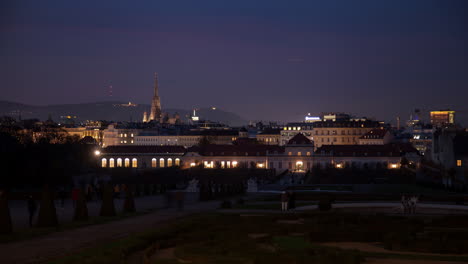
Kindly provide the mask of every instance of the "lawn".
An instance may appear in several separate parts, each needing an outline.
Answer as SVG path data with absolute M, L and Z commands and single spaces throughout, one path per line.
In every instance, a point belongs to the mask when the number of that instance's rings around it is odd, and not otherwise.
M 330 212 L 309 212 L 297 214 L 280 214 L 252 215 L 208 213 L 191 216 L 158 229 L 151 230 L 89 249 L 77 254 L 50 262 L 58 264 L 89 263 L 124 263 L 138 252 L 143 253 L 149 263 L 162 263 L 171 264 L 187 262 L 194 263 L 325 263 L 363 263 L 366 257 L 458 261 L 468 261 L 468 256 L 452 255 L 454 254 L 468 254 L 468 231 L 466 227 L 467 217 L 453 216 L 434 218 L 410 218 L 395 216 L 373 215 L 364 215 Z M 331 241 L 378 242 L 388 250 L 410 251 L 404 254 L 367 252 L 324 246 L 323 243 Z M 438 255 L 430 255 L 426 253 L 441 253 Z

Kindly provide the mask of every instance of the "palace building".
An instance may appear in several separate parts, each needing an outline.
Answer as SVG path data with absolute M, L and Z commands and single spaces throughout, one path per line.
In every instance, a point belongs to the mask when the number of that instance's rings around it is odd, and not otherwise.
M 183 168 L 187 168 L 199 166 L 206 168 L 215 168 L 228 169 L 241 167 L 248 168 L 273 169 L 278 174 L 286 171 L 302 173 L 310 170 L 315 166 L 330 166 L 338 168 L 352 167 L 363 168 L 382 168 L 395 169 L 400 167 L 401 160 L 405 158 L 414 162 L 419 163 L 419 154 L 412 146 L 392 144 L 380 145 L 330 145 L 322 146 L 314 152 L 314 143 L 300 133 L 295 136 L 284 146 L 259 144 L 221 145 L 210 144 L 203 146 L 195 146 L 187 148 L 182 146 L 111 146 L 103 149 L 100 155 L 100 166 L 106 168 L 127 167 L 140 169 L 151 168 L 159 168 L 177 166 Z

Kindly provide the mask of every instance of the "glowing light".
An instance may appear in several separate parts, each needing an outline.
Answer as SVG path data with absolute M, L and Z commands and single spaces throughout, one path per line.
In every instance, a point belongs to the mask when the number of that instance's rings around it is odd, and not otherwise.
M 343 168 L 343 164 L 339 163 L 337 163 L 336 166 L 336 168 L 340 168 L 339 169 Z
M 234 168 L 237 167 L 238 162 L 237 161 L 233 161 L 232 164 L 233 169 Z
M 390 167 L 393 168 L 398 168 L 398 165 L 396 164 L 391 164 Z
M 98 156 L 102 153 L 98 150 L 97 150 L 93 153 L 97 156 Z
M 192 162 L 191 164 L 190 162 L 190 167 L 195 167 L 196 165 L 196 163 Z

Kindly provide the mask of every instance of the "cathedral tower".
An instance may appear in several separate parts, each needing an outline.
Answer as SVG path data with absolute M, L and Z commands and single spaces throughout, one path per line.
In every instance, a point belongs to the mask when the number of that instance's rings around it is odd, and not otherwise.
M 154 121 L 152 120 L 160 121 L 161 115 L 161 109 L 160 98 L 158 94 L 159 87 L 158 86 L 158 75 L 159 74 L 155 73 L 154 96 L 153 94 L 153 96 L 150 114 L 148 120 L 149 121 Z

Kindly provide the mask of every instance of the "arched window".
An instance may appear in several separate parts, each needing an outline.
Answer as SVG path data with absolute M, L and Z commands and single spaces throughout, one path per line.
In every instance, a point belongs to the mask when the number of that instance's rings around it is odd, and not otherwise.
M 159 163 L 159 167 L 163 168 L 165 164 L 164 163 L 164 158 L 160 158 Z
M 157 167 L 157 162 L 156 158 L 153 158 L 152 160 L 152 164 L 151 162 L 153 168 Z
M 130 167 L 130 162 L 129 158 L 126 158 L 124 161 L 124 166 L 126 167 Z
M 180 166 L 180 160 L 181 159 L 177 158 L 175 160 L 175 166 Z
M 110 168 L 114 168 L 114 160 L 112 157 L 109 161 L 109 166 Z
M 104 168 L 107 167 L 107 159 L 105 158 L 103 158 L 101 162 L 101 166 Z
M 123 159 L 119 158 L 117 160 L 117 167 L 122 167 L 122 160 Z
M 134 158 L 132 160 L 132 167 L 135 168 L 136 168 L 138 164 L 137 165 L 137 160 L 138 159 Z
M 167 167 L 171 167 L 172 165 L 172 160 L 173 159 L 169 158 L 167 160 Z

